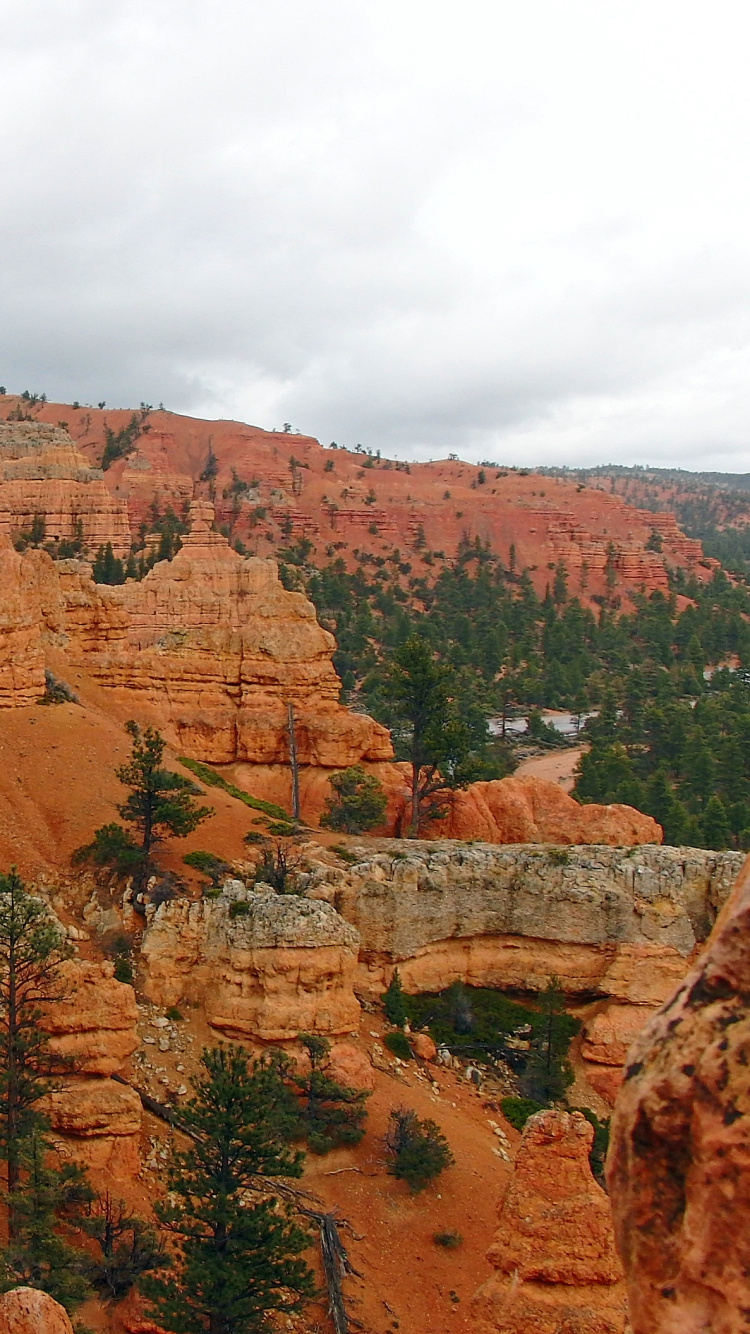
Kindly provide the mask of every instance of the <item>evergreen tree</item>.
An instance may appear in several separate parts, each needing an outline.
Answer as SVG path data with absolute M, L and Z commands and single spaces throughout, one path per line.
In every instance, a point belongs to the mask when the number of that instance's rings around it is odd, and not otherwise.
M 43 901 L 29 893 L 14 867 L 7 875 L 0 876 L 0 1151 L 6 1163 L 10 1238 L 14 1239 L 24 1145 L 34 1133 L 43 1130 L 45 1123 L 35 1104 L 48 1091 L 54 1068 L 47 1035 L 40 1026 L 42 1007 L 58 1000 L 66 993 L 61 967 L 73 952 Z
M 333 775 L 330 781 L 334 794 L 326 799 L 326 810 L 319 821 L 322 827 L 340 831 L 350 834 L 358 834 L 382 823 L 387 804 L 387 799 L 381 783 L 374 775 L 366 773 L 359 764 Z
M 455 1161 L 445 1137 L 437 1124 L 431 1119 L 420 1119 L 413 1110 L 398 1108 L 392 1110 L 386 1137 L 386 1147 L 391 1157 L 389 1172 L 398 1178 L 406 1181 L 414 1193 L 421 1191 L 445 1169 Z
M 291 1151 L 285 1142 L 295 1123 L 289 1112 L 289 1096 L 276 1064 L 261 1059 L 251 1063 L 240 1048 L 215 1048 L 203 1052 L 204 1076 L 195 1083 L 195 1097 L 181 1109 L 180 1121 L 194 1142 L 188 1150 L 175 1152 L 168 1171 L 169 1197 L 154 1207 L 175 1248 L 170 1269 L 141 1279 L 140 1287 L 152 1304 L 153 1317 L 161 1327 L 176 1334 L 264 1334 L 272 1328 L 269 1318 L 273 1312 L 291 1313 L 314 1293 L 313 1277 L 300 1255 L 311 1240 L 293 1220 L 292 1208 L 282 1193 L 274 1193 L 270 1178 L 300 1176 L 302 1155 Z
M 540 1018 L 536 1026 L 529 1057 L 522 1079 L 523 1092 L 526 1096 L 544 1104 L 562 1099 L 566 1089 L 573 1081 L 573 1073 L 567 1058 L 567 1052 L 571 1036 L 578 1025 L 566 1013 L 558 978 L 552 978 L 540 998 Z
M 94 561 L 92 573 L 96 584 L 120 585 L 125 581 L 125 569 L 121 560 L 115 557 L 111 542 L 107 542 L 106 547 L 100 546 Z
M 404 1027 L 407 1017 L 407 1009 L 398 969 L 395 969 L 388 987 L 382 998 L 386 1016 L 391 1023 L 400 1028 Z
M 116 776 L 127 787 L 131 788 L 131 795 L 117 807 L 120 816 L 133 827 L 140 839 L 141 859 L 139 878 L 141 882 L 145 879 L 153 847 L 167 837 L 185 837 L 196 829 L 199 824 L 213 813 L 210 807 L 197 805 L 193 796 L 199 790 L 191 780 L 161 766 L 166 743 L 160 733 L 150 726 L 143 730 L 131 719 L 125 726 L 132 739 L 132 752 L 130 761 L 116 769 Z
M 84 1207 L 91 1201 L 93 1193 L 82 1170 L 77 1165 L 50 1163 L 50 1144 L 38 1126 L 21 1142 L 19 1187 L 11 1199 L 12 1237 L 0 1253 L 0 1289 L 5 1291 L 16 1286 L 39 1288 L 49 1293 L 68 1310 L 75 1309 L 91 1292 L 87 1277 L 88 1257 L 84 1251 L 73 1246 L 61 1233 L 61 1228 L 81 1225 Z
M 732 833 L 726 807 L 719 796 L 715 795 L 710 798 L 707 804 L 701 820 L 704 840 L 707 847 L 719 849 L 727 848 L 732 846 Z
M 118 1201 L 108 1192 L 91 1204 L 87 1213 L 79 1222 L 83 1231 L 95 1241 L 99 1250 L 99 1259 L 88 1261 L 87 1270 L 91 1283 L 105 1298 L 117 1302 L 127 1294 L 141 1275 L 164 1264 L 164 1250 L 155 1228 L 133 1213 L 122 1199 Z
M 364 1135 L 364 1123 L 367 1113 L 365 1104 L 370 1093 L 343 1086 L 324 1069 L 330 1053 L 330 1042 L 320 1035 L 302 1034 L 299 1039 L 308 1052 L 311 1067 L 309 1075 L 293 1075 L 293 1081 L 300 1093 L 303 1103 L 301 1119 L 309 1146 L 316 1153 L 323 1154 L 340 1145 L 356 1145 Z

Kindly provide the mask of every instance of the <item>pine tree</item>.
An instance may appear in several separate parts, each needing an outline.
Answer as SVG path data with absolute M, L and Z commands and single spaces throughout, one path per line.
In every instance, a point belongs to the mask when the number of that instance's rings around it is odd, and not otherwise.
M 143 730 L 131 719 L 126 725 L 133 742 L 130 762 L 116 768 L 116 777 L 131 790 L 131 795 L 117 807 L 120 815 L 140 836 L 141 856 L 140 881 L 145 878 L 153 847 L 167 836 L 182 838 L 194 831 L 201 822 L 213 814 L 210 807 L 196 805 L 194 795 L 198 790 L 192 781 L 161 766 L 166 743 L 160 733 L 150 726 Z
M 195 1082 L 195 1097 L 181 1109 L 180 1121 L 194 1142 L 188 1150 L 175 1152 L 168 1171 L 169 1200 L 154 1207 L 175 1248 L 171 1267 L 164 1273 L 146 1276 L 139 1282 L 159 1326 L 176 1334 L 264 1334 L 272 1328 L 268 1317 L 274 1312 L 291 1313 L 315 1292 L 311 1271 L 300 1256 L 311 1240 L 293 1220 L 292 1207 L 267 1178 L 300 1176 L 303 1156 L 290 1150 L 285 1140 L 293 1130 L 294 1119 L 289 1113 L 289 1095 L 275 1063 L 260 1059 L 251 1064 L 240 1048 L 215 1048 L 203 1052 L 204 1077 Z
M 370 1093 L 349 1088 L 335 1081 L 324 1068 L 330 1054 L 330 1044 L 324 1036 L 302 1033 L 299 1038 L 309 1055 L 311 1067 L 309 1076 L 294 1075 L 294 1082 L 300 1092 L 304 1105 L 300 1115 L 309 1146 L 315 1153 L 323 1154 L 340 1145 L 356 1145 L 364 1135 L 364 1123 L 367 1113 L 365 1104 Z
M 391 1111 L 388 1130 L 386 1134 L 386 1147 L 392 1157 L 388 1171 L 398 1178 L 406 1181 L 414 1193 L 421 1191 L 445 1169 L 455 1161 L 445 1137 L 437 1124 L 431 1119 L 420 1119 L 414 1111 L 406 1108 L 396 1108 Z
M 40 1025 L 42 1006 L 58 1001 L 64 994 L 63 965 L 73 953 L 42 899 L 30 895 L 14 867 L 8 874 L 0 876 L 0 1150 L 7 1166 L 7 1187 L 9 1199 L 9 1233 L 14 1236 L 16 1199 L 20 1189 L 21 1161 L 24 1141 L 45 1127 L 44 1119 L 35 1107 L 39 1099 L 47 1092 L 54 1069 L 48 1037 Z
M 706 847 L 720 850 L 731 847 L 733 843 L 727 810 L 719 796 L 715 795 L 710 798 L 707 804 L 701 820 L 704 839 Z
M 404 1027 L 407 1017 L 407 1009 L 398 969 L 395 969 L 387 989 L 382 998 L 386 1016 L 391 1023 L 400 1028 Z
M 540 998 L 540 1017 L 536 1024 L 530 1055 L 523 1075 L 522 1084 L 524 1094 L 544 1104 L 560 1100 L 573 1079 L 573 1073 L 567 1058 L 569 1042 L 578 1025 L 566 1014 L 563 995 L 557 978 L 552 977 Z
M 387 804 L 387 799 L 381 783 L 374 775 L 366 773 L 359 764 L 331 776 L 330 783 L 334 793 L 326 801 L 326 810 L 319 821 L 322 827 L 340 831 L 350 834 L 358 834 L 382 823 Z
M 71 1163 L 58 1164 L 52 1161 L 49 1141 L 40 1128 L 36 1128 L 22 1141 L 20 1156 L 20 1187 L 13 1197 L 11 1206 L 12 1226 L 11 1241 L 0 1251 L 0 1289 L 4 1291 L 16 1286 L 40 1288 L 49 1293 L 68 1310 L 72 1310 L 89 1295 L 91 1290 L 87 1277 L 88 1257 L 82 1249 L 75 1248 L 60 1232 L 65 1225 L 80 1227 L 84 1209 L 91 1201 L 93 1193 L 81 1168 Z

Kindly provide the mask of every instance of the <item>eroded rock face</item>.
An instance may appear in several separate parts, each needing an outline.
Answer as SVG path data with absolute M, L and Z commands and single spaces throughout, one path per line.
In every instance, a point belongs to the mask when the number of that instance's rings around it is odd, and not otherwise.
M 634 1334 L 745 1334 L 750 1310 L 750 1237 L 747 1226 L 750 1196 L 750 869 L 746 865 L 699 961 L 631 1047 L 624 1083 L 615 1110 L 607 1172 L 619 1249 L 625 1267 Z
M 73 1334 L 73 1327 L 66 1310 L 48 1294 L 37 1289 L 21 1287 L 12 1290 L 0 1296 L 0 1334 Z
M 603 1002 L 584 1028 L 582 1051 L 588 1080 L 607 1101 L 614 1101 L 628 1044 L 684 976 L 692 954 L 706 938 L 743 862 L 742 854 L 646 846 L 635 849 L 589 846 L 572 848 L 396 842 L 374 856 L 363 848 L 362 861 L 344 870 L 321 866 L 310 875 L 306 893 L 328 900 L 357 928 L 361 939 L 357 991 L 372 998 L 383 992 L 396 966 L 407 992 L 440 992 L 455 982 L 538 992 L 556 975 L 568 996 Z
M 8 536 L 17 531 L 30 530 L 36 516 L 44 516 L 46 540 L 71 540 L 80 535 L 92 550 L 111 541 L 115 555 L 122 556 L 130 550 L 131 538 L 126 505 L 113 498 L 106 486 L 101 469 L 91 467 L 65 428 L 34 422 L 0 422 L 0 533 Z
M 182 900 L 161 905 L 152 919 L 143 941 L 146 996 L 159 1005 L 176 1004 L 182 994 L 204 1001 L 208 1024 L 229 1037 L 264 1042 L 293 1041 L 301 1031 L 332 1035 L 351 1033 L 358 1027 L 360 1008 L 353 991 L 359 940 L 357 932 L 331 906 L 292 895 L 252 894 L 238 882 L 230 882 L 219 899 L 189 903 Z
M 294 707 L 299 764 L 343 768 L 360 760 L 388 760 L 393 754 L 388 731 L 366 716 L 353 714 L 339 704 L 340 683 L 332 664 L 334 638 L 318 624 L 313 605 L 301 594 L 284 590 L 274 561 L 240 557 L 220 534 L 212 532 L 213 506 L 195 501 L 190 508 L 191 530 L 174 560 L 159 562 L 142 582 L 104 589 L 79 572 L 77 583 L 70 573 L 61 582 L 67 632 L 105 686 L 124 693 L 142 713 L 145 707 L 181 750 L 199 759 L 226 764 L 238 759 L 253 764 L 289 763 L 288 703 Z
M 111 1184 L 113 1180 L 127 1180 L 139 1171 L 140 1100 L 133 1090 L 112 1080 L 139 1045 L 134 988 L 114 979 L 112 963 L 91 963 L 75 959 L 62 966 L 63 999 L 45 1007 L 39 1023 L 50 1035 L 50 1050 L 76 1072 L 63 1075 L 56 1087 L 43 1099 L 42 1110 L 48 1115 L 55 1136 L 61 1136 L 68 1152 L 91 1171 L 96 1184 Z
M 430 830 L 431 836 L 465 839 L 478 838 L 491 843 L 547 842 L 565 845 L 588 844 L 630 845 L 662 842 L 662 829 L 652 818 L 624 805 L 580 805 L 557 784 L 533 777 L 509 778 L 472 784 L 467 790 L 452 793 L 450 810 L 444 820 L 434 822 Z
M 34 568 L 27 557 L 23 557 L 15 551 L 7 537 L 0 538 L 0 707 L 19 707 L 35 703 L 43 696 L 45 689 L 45 674 L 40 607 L 35 592 Z
M 592 1176 L 588 1158 L 594 1130 L 581 1114 L 552 1111 L 539 1112 L 527 1121 L 508 1188 L 499 1208 L 499 1228 L 487 1257 L 497 1271 L 473 1297 L 472 1312 L 478 1334 L 623 1334 L 626 1327 L 626 1300 L 622 1269 L 616 1253 L 608 1197 Z

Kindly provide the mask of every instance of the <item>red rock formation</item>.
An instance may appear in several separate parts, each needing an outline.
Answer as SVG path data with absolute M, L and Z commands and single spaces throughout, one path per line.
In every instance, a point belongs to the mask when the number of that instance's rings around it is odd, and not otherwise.
M 133 987 L 114 980 L 112 963 L 99 964 L 73 960 L 63 966 L 64 999 L 44 1008 L 39 1024 L 50 1034 L 50 1048 L 54 1055 L 71 1062 L 75 1074 L 63 1077 L 43 1101 L 42 1108 L 48 1116 L 53 1130 L 63 1140 L 63 1150 L 69 1152 L 92 1172 L 96 1185 L 134 1177 L 139 1169 L 140 1100 L 133 1090 L 108 1077 L 119 1072 L 140 1043 L 136 1030 L 137 1012 Z
M 73 1327 L 65 1309 L 46 1293 L 38 1289 L 21 1287 L 12 1290 L 0 1296 L 0 1334 L 73 1334 Z
M 63 626 L 103 685 L 119 692 L 140 716 L 151 715 L 182 750 L 196 758 L 219 763 L 242 759 L 254 764 L 288 762 L 288 704 L 294 707 L 299 764 L 344 767 L 360 760 L 388 759 L 393 753 L 388 732 L 367 716 L 352 714 L 339 704 L 340 683 L 332 665 L 333 637 L 319 626 L 312 606 L 302 594 L 284 590 L 274 562 L 239 556 L 222 536 L 210 529 L 214 508 L 196 501 L 191 507 L 191 531 L 173 562 L 159 562 L 143 581 L 115 588 L 97 588 L 79 567 L 66 564 L 60 579 Z
M 477 838 L 497 843 L 544 842 L 572 845 L 588 843 L 618 845 L 650 843 L 661 843 L 663 835 L 661 828 L 652 818 L 623 805 L 580 805 L 555 783 L 535 778 L 512 778 L 472 784 L 469 789 L 453 793 L 450 812 L 445 820 L 433 822 L 428 828 L 430 837 Z
M 2 594 L 0 601 L 0 707 L 17 707 L 35 703 L 45 692 L 44 656 L 41 633 L 41 612 L 35 592 L 34 569 L 28 558 L 22 558 L 12 547 L 8 538 L 0 537 L 0 587 Z
M 144 992 L 156 1005 L 173 1005 L 185 994 L 204 1003 L 207 1023 L 226 1036 L 257 1042 L 293 1041 L 302 1031 L 333 1035 L 351 1033 L 358 1027 L 360 1008 L 353 989 L 357 959 L 358 933 L 326 904 L 289 896 L 250 894 L 241 887 L 224 892 L 219 899 L 189 903 L 183 900 L 162 905 L 153 917 L 143 942 Z M 235 915 L 229 909 L 237 897 L 245 909 Z
M 624 1082 L 613 1117 L 608 1172 L 618 1246 L 625 1266 L 634 1334 L 744 1334 L 750 1309 L 750 1238 L 747 1227 L 750 1196 L 750 869 L 747 862 L 698 962 L 630 1049 Z
M 499 1229 L 487 1257 L 497 1271 L 475 1294 L 471 1309 L 477 1334 L 622 1334 L 626 1327 L 626 1301 L 622 1270 L 616 1254 L 608 1198 L 591 1174 L 588 1157 L 594 1130 L 579 1112 L 543 1111 L 527 1121 L 508 1188 L 499 1208 Z
M 113 499 L 98 468 L 92 469 L 65 429 L 36 422 L 0 422 L 0 533 L 7 535 L 31 527 L 36 515 L 44 516 L 46 540 L 72 540 L 80 533 L 91 550 L 110 541 L 117 556 L 129 552 L 131 539 L 127 510 L 121 501 Z

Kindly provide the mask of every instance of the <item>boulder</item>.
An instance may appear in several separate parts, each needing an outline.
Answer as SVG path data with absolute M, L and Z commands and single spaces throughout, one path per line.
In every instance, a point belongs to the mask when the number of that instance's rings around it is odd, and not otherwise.
M 73 1326 L 66 1310 L 45 1292 L 34 1288 L 20 1287 L 11 1290 L 0 1296 L 0 1334 L 73 1334 Z
M 499 1228 L 487 1257 L 497 1272 L 477 1291 L 472 1302 L 473 1328 L 480 1334 L 624 1334 L 627 1321 L 625 1286 L 617 1254 L 607 1193 L 594 1181 L 588 1161 L 594 1130 L 581 1113 L 550 1110 L 537 1113 L 527 1121 L 506 1192 L 499 1206 Z

